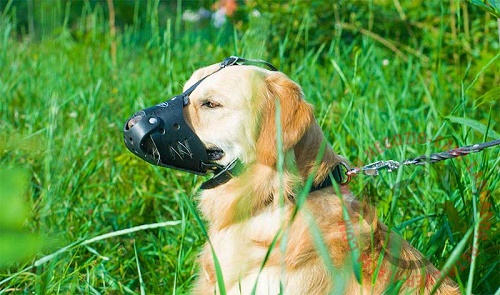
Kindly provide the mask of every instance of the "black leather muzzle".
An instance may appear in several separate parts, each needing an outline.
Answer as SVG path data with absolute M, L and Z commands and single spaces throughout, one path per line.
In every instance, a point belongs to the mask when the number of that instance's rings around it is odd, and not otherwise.
M 207 153 L 204 144 L 189 126 L 184 118 L 183 112 L 183 108 L 185 104 L 183 95 L 179 95 L 163 103 L 153 107 L 145 109 L 133 115 L 126 123 L 124 129 L 124 136 L 125 144 L 129 150 L 142 159 L 152 164 L 167 167 L 178 169 L 189 172 L 199 174 L 205 174 L 210 167 L 215 167 L 218 165 L 209 163 Z

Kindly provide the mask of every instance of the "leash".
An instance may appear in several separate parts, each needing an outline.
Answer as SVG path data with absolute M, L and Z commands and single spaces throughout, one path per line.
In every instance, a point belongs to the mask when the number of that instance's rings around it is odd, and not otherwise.
M 430 163 L 434 163 L 448 159 L 459 157 L 472 153 L 476 153 L 493 146 L 500 145 L 500 139 L 499 139 L 488 142 L 461 147 L 442 152 L 437 153 L 427 156 L 425 155 L 399 162 L 394 160 L 384 160 L 375 162 L 364 166 L 360 168 L 354 167 L 346 167 L 347 171 L 346 174 L 348 178 L 346 182 L 349 182 L 353 176 L 360 174 L 374 176 L 379 174 L 379 171 L 387 169 L 388 172 L 392 172 L 406 165 L 424 165 Z

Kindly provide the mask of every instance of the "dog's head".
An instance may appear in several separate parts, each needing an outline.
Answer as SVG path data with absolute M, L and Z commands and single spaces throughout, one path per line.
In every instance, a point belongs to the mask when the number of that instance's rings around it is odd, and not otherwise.
M 216 64 L 195 71 L 184 87 L 184 93 L 164 103 L 137 113 L 125 125 L 125 140 L 127 147 L 142 158 L 152 163 L 197 173 L 203 173 L 210 169 L 220 170 L 237 161 L 243 166 L 258 163 L 275 168 L 278 154 L 292 149 L 301 141 L 315 141 L 315 146 L 319 145 L 316 139 L 309 138 L 303 139 L 312 125 L 316 125 L 311 106 L 305 101 L 300 87 L 281 72 L 250 65 L 223 66 Z M 311 152 L 313 160 L 316 152 Z
M 299 86 L 293 82 L 281 72 L 270 71 L 254 66 L 237 66 L 226 68 L 206 78 L 190 95 L 190 104 L 184 108 L 184 115 L 194 131 L 198 135 L 209 151 L 216 151 L 209 154 L 211 159 L 222 165 L 227 165 L 237 158 L 245 165 L 256 161 L 269 166 L 275 166 L 278 152 L 277 135 L 277 130 L 281 130 L 281 138 L 283 150 L 288 150 L 297 143 L 314 120 L 311 107 L 304 101 L 302 92 Z M 196 83 L 199 79 L 216 70 L 217 64 L 196 71 L 186 83 L 185 89 Z M 281 120 L 277 121 L 277 108 L 281 109 L 278 116 Z

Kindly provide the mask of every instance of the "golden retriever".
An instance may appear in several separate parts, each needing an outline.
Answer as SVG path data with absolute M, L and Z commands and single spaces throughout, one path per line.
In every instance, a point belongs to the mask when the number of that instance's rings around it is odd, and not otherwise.
M 201 271 L 193 290 L 193 294 L 219 294 L 223 287 L 227 294 L 349 294 L 415 293 L 430 294 L 435 287 L 437 294 L 459 294 L 457 285 L 429 263 L 422 263 L 425 259 L 423 255 L 377 220 L 373 211 L 356 200 L 345 186 L 330 185 L 310 192 L 302 199 L 301 194 L 309 177 L 313 178 L 313 185 L 318 185 L 327 179 L 335 166 L 344 161 L 325 142 L 323 133 L 314 117 L 312 108 L 305 100 L 301 88 L 284 74 L 254 66 L 241 65 L 228 67 L 216 72 L 219 64 L 196 70 L 186 84 L 185 90 L 202 78 L 212 73 L 190 95 L 190 102 L 183 110 L 187 122 L 207 148 L 218 149 L 217 164 L 226 165 L 238 158 L 244 168 L 239 174 L 223 184 L 201 192 L 200 207 L 203 216 L 208 222 L 208 241 L 199 259 Z

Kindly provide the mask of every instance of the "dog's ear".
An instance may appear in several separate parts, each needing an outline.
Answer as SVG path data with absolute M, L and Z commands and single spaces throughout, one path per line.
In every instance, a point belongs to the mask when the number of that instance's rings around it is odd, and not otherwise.
M 257 161 L 269 166 L 273 166 L 276 164 L 278 151 L 276 133 L 276 103 L 278 100 L 280 107 L 280 116 L 283 144 L 283 152 L 294 146 L 302 137 L 314 121 L 314 117 L 312 108 L 304 99 L 303 92 L 299 86 L 282 73 L 278 72 L 271 72 L 265 79 L 265 84 L 266 90 L 263 94 L 263 99 L 261 105 L 260 133 L 257 142 Z

